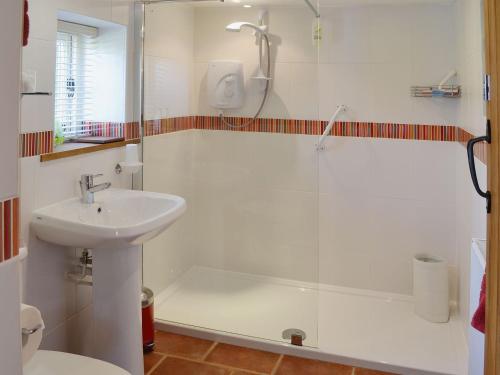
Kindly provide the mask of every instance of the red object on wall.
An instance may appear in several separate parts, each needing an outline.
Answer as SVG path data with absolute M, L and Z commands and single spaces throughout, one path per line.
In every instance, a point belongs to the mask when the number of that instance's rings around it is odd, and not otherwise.
M 28 12 L 28 0 L 25 0 L 24 3 L 24 16 L 23 35 L 23 46 L 27 46 L 29 37 L 30 23 Z
M 486 275 L 484 274 L 482 282 L 480 296 L 479 305 L 472 319 L 471 325 L 480 332 L 485 333 L 485 313 L 486 291 Z
M 150 289 L 143 287 L 142 290 L 141 300 L 142 308 L 142 322 L 143 344 L 143 349 L 144 353 L 147 353 L 153 351 L 155 345 L 154 340 L 155 336 L 154 323 L 154 300 L 153 293 Z

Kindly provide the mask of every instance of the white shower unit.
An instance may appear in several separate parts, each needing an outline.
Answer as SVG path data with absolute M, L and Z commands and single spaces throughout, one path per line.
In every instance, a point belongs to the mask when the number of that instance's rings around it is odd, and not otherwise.
M 243 65 L 241 61 L 221 60 L 214 60 L 209 62 L 208 66 L 207 81 L 207 96 L 212 107 L 218 109 L 237 109 L 242 107 L 244 103 L 244 80 Z

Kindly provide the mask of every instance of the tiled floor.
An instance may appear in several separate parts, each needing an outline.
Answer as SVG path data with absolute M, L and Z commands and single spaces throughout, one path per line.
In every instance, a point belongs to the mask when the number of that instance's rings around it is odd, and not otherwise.
M 388 373 L 358 368 L 337 364 L 311 360 L 283 355 L 219 343 L 165 332 L 156 331 L 156 347 L 154 352 L 144 356 L 145 375 L 248 375 L 252 374 L 265 375 L 389 375 Z

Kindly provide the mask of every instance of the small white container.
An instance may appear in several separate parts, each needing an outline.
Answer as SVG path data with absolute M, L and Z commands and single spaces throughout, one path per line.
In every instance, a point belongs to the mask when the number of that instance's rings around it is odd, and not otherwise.
M 125 161 L 119 163 L 115 170 L 119 173 L 123 173 L 128 175 L 130 174 L 134 174 L 140 171 L 140 170 L 143 165 L 143 163 L 139 161 L 139 150 L 137 144 L 127 144 L 125 150 Z
M 415 313 L 419 316 L 431 322 L 438 323 L 444 323 L 449 321 L 450 312 L 449 299 L 449 288 L 448 265 L 445 260 L 437 257 L 424 254 L 419 254 L 414 257 L 413 262 L 413 289 L 415 308 Z

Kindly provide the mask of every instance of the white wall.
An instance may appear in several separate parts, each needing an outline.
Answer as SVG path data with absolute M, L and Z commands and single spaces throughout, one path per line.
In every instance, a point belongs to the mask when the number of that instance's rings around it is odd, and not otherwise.
M 99 87 L 94 92 L 95 97 L 93 105 L 93 120 L 101 122 L 123 122 L 127 121 L 127 112 L 126 107 L 127 85 L 127 26 L 107 23 L 99 27 L 99 34 L 96 41 L 97 45 L 96 62 L 98 69 L 95 70 L 95 87 Z M 134 40 L 130 40 L 130 47 L 133 48 L 132 44 Z
M 193 131 L 184 131 L 171 134 L 144 138 L 144 190 L 163 192 L 179 195 L 186 199 L 188 209 L 184 216 L 165 232 L 158 237 L 144 244 L 143 260 L 144 264 L 144 284 L 156 293 L 160 292 L 164 289 L 185 271 L 195 264 L 196 258 L 194 249 L 197 233 L 194 223 L 197 214 L 194 208 L 194 193 L 195 185 L 193 165 L 193 161 L 195 146 L 194 142 Z
M 144 115 L 146 120 L 193 115 L 194 111 L 192 102 L 193 82 L 193 54 L 194 42 L 193 35 L 195 28 L 194 21 L 194 12 L 192 6 L 183 4 L 164 4 L 150 5 L 146 7 L 145 47 L 145 104 Z
M 457 57 L 460 82 L 463 86 L 463 96 L 459 101 L 457 121 L 457 125 L 475 136 L 485 135 L 485 108 L 482 96 L 483 50 L 482 10 L 481 1 L 467 0 L 457 0 L 456 5 L 457 23 L 462 26 L 458 29 L 457 48 Z M 460 277 L 459 309 L 465 332 L 470 323 L 469 308 L 469 279 L 471 238 L 486 238 L 486 219 L 485 200 L 478 196 L 473 187 L 468 168 L 466 150 L 461 146 L 457 150 L 456 162 L 457 178 L 456 185 L 457 191 L 456 196 L 458 209 L 456 218 L 457 232 L 457 248 Z M 476 163 L 479 181 L 481 186 L 486 189 L 487 172 L 484 164 L 476 159 Z
M 197 263 L 206 266 L 237 271 L 313 282 L 318 281 L 319 252 L 318 247 L 318 156 L 315 150 L 316 137 L 258 133 L 222 132 L 200 131 L 195 134 L 195 155 L 194 159 L 195 195 L 194 199 Z
M 175 275 L 193 264 L 291 279 L 406 294 L 411 294 L 412 256 L 426 251 L 449 260 L 453 277 L 456 265 L 455 198 L 455 143 L 348 138 L 332 138 L 327 141 L 327 150 L 319 155 L 315 149 L 318 137 L 309 136 L 211 131 L 191 131 L 146 138 L 145 149 L 145 189 L 188 195 L 189 211 L 193 215 L 184 222 L 188 236 L 164 234 L 166 243 L 154 251 L 172 254 L 169 259 L 155 258 L 145 265 L 147 280 L 156 280 L 161 277 L 168 284 L 166 272 L 160 269 L 167 267 L 170 273 L 193 247 L 196 255 L 177 269 Z M 194 156 L 186 157 L 186 151 L 194 148 Z M 456 282 L 452 277 L 453 294 Z
M 66 351 L 83 354 L 91 354 L 88 346 L 91 321 L 91 288 L 82 286 L 77 286 L 65 280 L 65 272 L 69 271 L 79 255 L 75 249 L 66 249 L 39 241 L 29 230 L 29 223 L 33 210 L 61 200 L 79 195 L 78 181 L 82 173 L 104 173 L 103 181 L 110 181 L 116 188 L 131 188 L 131 177 L 115 175 L 114 166 L 124 158 L 124 149 L 114 149 L 85 155 L 43 163 L 39 162 L 39 156 L 21 159 L 21 222 L 22 238 L 28 245 L 30 254 L 26 263 L 24 275 L 25 281 L 24 302 L 37 306 L 41 310 L 46 326 L 42 348 Z M 31 35 L 30 44 L 25 50 L 23 56 L 23 69 L 37 70 L 38 86 L 39 91 L 53 91 L 54 81 L 55 48 L 57 17 L 58 11 L 66 11 L 101 20 L 121 24 L 127 28 L 127 64 L 122 70 L 128 79 L 117 94 L 125 104 L 121 109 L 120 118 L 114 121 L 132 121 L 134 117 L 133 105 L 134 91 L 134 23 L 133 2 L 117 0 L 45 0 L 30 2 L 31 12 Z M 53 130 L 53 98 L 34 97 L 27 100 L 23 98 L 22 125 L 22 132 Z
M 455 276 L 456 256 L 456 236 L 454 220 L 457 209 L 455 203 L 455 143 L 415 141 L 368 140 L 347 138 L 330 138 L 327 144 L 327 151 L 320 156 L 320 217 L 319 224 L 321 281 L 326 283 L 407 294 L 412 294 L 412 259 L 415 254 L 428 253 L 442 257 L 449 262 L 453 276 Z M 456 281 L 452 278 L 453 287 Z
M 22 8 L 23 2 L 19 0 L 3 1 L 0 7 L 0 22 L 2 26 L 2 32 L 0 36 L 0 47 L 2 51 L 2 57 L 0 61 L 0 111 L 2 115 L 0 123 L 2 134 L 0 138 L 0 172 L 3 176 L 0 180 L 0 201 L 17 196 L 18 192 L 18 173 L 17 162 L 19 122 L 20 65 L 22 26 Z M 15 375 L 20 375 L 22 371 L 21 367 L 20 312 L 19 269 L 17 259 L 4 262 L 0 262 L 0 315 L 0 362 L 4 373 Z
M 0 170 L 2 174 L 2 178 L 0 184 L 0 201 L 14 197 L 18 192 L 17 175 L 18 139 L 19 123 L 20 61 L 20 50 L 22 31 L 22 6 L 21 1 L 15 0 L 8 0 L 2 6 L 0 19 L 3 26 L 3 31 L 0 36 L 0 45 L 2 49 L 2 54 L 0 74 L 0 113 L 2 114 L 0 126 L 2 130 L 2 136 L 0 142 Z
M 323 40 L 318 47 L 312 44 L 312 25 L 315 18 L 307 7 L 269 7 L 269 30 L 272 42 L 273 74 L 272 92 L 261 117 L 312 119 L 329 120 L 337 105 L 344 104 L 350 108 L 346 118 L 357 121 L 392 122 L 427 124 L 455 124 L 457 101 L 414 98 L 409 96 L 410 86 L 436 84 L 452 69 L 456 69 L 455 13 L 452 3 L 436 4 L 388 5 L 321 7 Z M 237 115 L 253 115 L 262 97 L 256 84 L 250 79 L 258 64 L 258 48 L 249 29 L 236 33 L 225 32 L 225 26 L 238 20 L 257 23 L 259 8 L 219 7 L 195 7 L 195 86 L 194 99 L 199 114 L 218 114 L 217 110 L 209 107 L 206 92 L 206 78 L 208 62 L 214 59 L 236 59 L 244 62 L 247 85 L 246 103 L 242 109 L 227 113 Z
M 155 137 L 144 138 L 144 190 L 161 191 L 181 195 L 187 200 L 188 212 L 170 230 L 144 245 L 144 267 L 147 271 L 144 276 L 145 284 L 156 293 L 161 291 L 181 274 L 194 264 L 194 252 L 192 231 L 195 212 L 193 206 L 193 178 L 192 159 L 194 152 L 194 142 L 190 131 Z M 171 117 L 189 116 L 195 114 L 192 101 L 193 91 L 193 65 L 195 20 L 193 6 L 185 4 L 165 4 L 151 5 L 146 7 L 145 76 L 145 119 L 150 120 Z
M 21 301 L 20 297 L 19 272 L 19 262 L 17 257 L 8 261 L 0 262 L 0 297 L 3 301 L 0 307 L 0 314 L 2 318 L 0 325 L 0 351 L 1 349 L 0 358 L 2 362 L 2 372 L 11 375 L 22 375 L 21 340 L 20 305 Z

